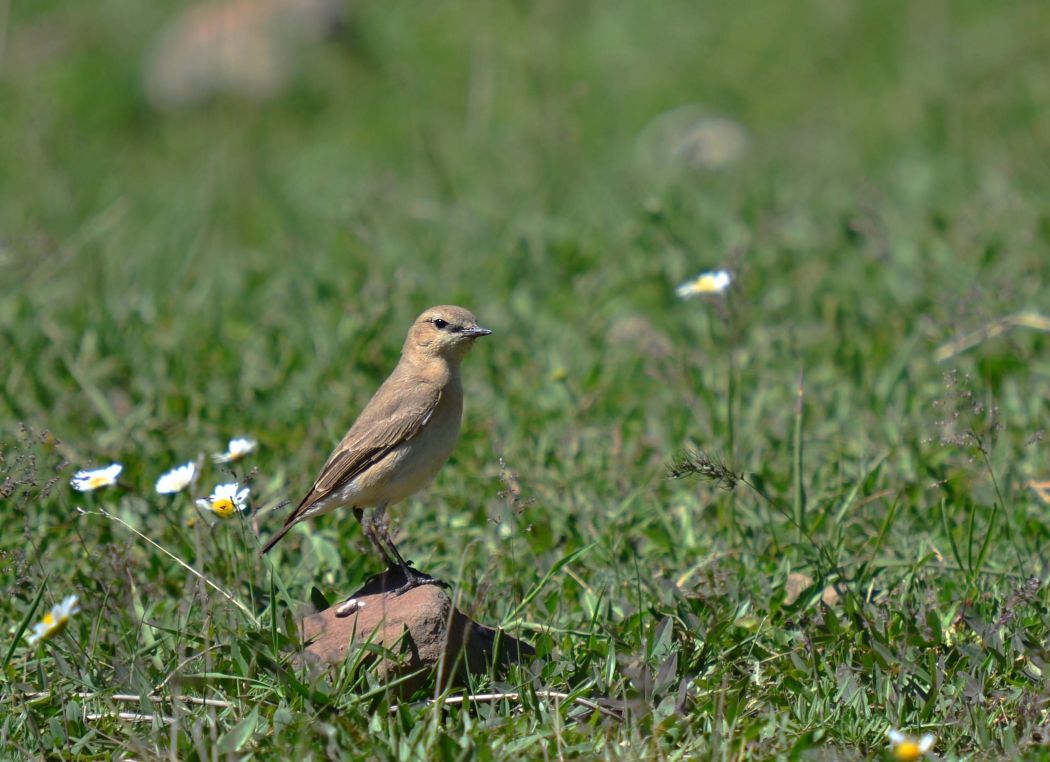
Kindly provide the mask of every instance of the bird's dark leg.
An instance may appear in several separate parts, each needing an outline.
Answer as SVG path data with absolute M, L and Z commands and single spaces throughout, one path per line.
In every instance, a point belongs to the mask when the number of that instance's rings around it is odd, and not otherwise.
M 415 569 L 401 555 L 389 534 L 389 524 L 385 517 L 384 507 L 379 507 L 374 515 L 375 527 L 377 538 L 386 545 L 395 558 L 405 578 L 404 584 L 392 592 L 393 596 L 398 596 L 416 587 L 427 584 L 447 585 L 445 583 Z
M 354 507 L 353 511 L 355 516 L 362 528 L 362 532 L 373 548 L 377 550 L 389 568 L 394 568 L 400 565 L 398 561 L 391 557 L 386 548 L 380 540 L 378 536 L 376 522 L 374 516 L 365 517 L 363 509 Z
M 362 509 L 355 507 L 353 512 L 361 527 L 364 535 L 374 549 L 378 551 L 389 569 L 402 568 L 403 562 L 398 555 L 395 560 L 390 554 L 378 536 L 378 529 L 376 519 L 374 514 L 366 517 Z M 364 604 L 351 597 L 342 603 L 336 610 L 336 617 L 344 617 L 356 612 Z

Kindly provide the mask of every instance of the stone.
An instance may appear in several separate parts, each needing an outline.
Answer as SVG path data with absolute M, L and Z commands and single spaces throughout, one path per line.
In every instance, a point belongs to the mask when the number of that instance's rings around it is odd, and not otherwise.
M 392 569 L 371 579 L 350 597 L 357 605 L 345 606 L 343 600 L 302 620 L 302 634 L 307 656 L 326 664 L 335 665 L 343 663 L 349 649 L 368 642 L 392 652 L 387 656 L 370 655 L 368 659 L 379 662 L 375 668 L 378 678 L 389 683 L 400 679 L 394 690 L 402 697 L 411 695 L 434 673 L 442 687 L 465 685 L 469 674 L 485 673 L 494 665 L 500 672 L 510 664 L 536 653 L 529 644 L 475 622 L 456 609 L 444 588 L 437 583 L 418 586 L 398 596 L 387 592 L 400 586 L 405 579 L 399 570 Z

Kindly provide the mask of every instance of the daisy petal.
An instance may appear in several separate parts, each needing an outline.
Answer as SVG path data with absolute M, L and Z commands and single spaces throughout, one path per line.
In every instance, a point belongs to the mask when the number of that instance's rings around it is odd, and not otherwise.
M 226 452 L 213 455 L 213 460 L 217 463 L 227 463 L 239 460 L 255 450 L 257 446 L 257 441 L 246 438 L 234 438 L 229 441 Z
M 61 603 L 54 605 L 48 613 L 44 615 L 43 620 L 35 625 L 32 632 L 26 636 L 27 642 L 32 646 L 51 638 L 63 631 L 66 627 L 71 617 L 80 611 L 77 596 L 70 595 L 65 597 Z
M 680 285 L 676 290 L 676 294 L 681 298 L 686 299 L 701 295 L 718 295 L 726 291 L 731 283 L 733 278 L 732 274 L 726 270 L 704 272 L 695 278 Z
M 109 486 L 115 483 L 123 468 L 121 464 L 115 463 L 105 468 L 79 471 L 72 477 L 70 484 L 75 490 L 83 492 L 92 491 Z
M 193 480 L 196 474 L 196 465 L 192 462 L 188 462 L 163 474 L 157 481 L 155 488 L 156 492 L 160 494 L 173 494 L 179 492 L 188 486 Z

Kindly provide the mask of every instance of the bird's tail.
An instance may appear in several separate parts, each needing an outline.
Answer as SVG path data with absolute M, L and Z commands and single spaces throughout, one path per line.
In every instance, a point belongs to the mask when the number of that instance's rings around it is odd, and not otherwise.
M 292 521 L 284 525 L 265 545 L 260 552 L 261 556 L 267 553 L 275 546 L 277 542 L 281 540 L 290 529 L 295 525 Z

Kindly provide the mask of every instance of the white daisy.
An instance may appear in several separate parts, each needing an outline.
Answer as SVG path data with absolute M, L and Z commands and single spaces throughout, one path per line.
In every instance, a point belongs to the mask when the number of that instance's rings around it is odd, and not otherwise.
M 196 474 L 196 466 L 192 461 L 181 466 L 175 468 L 165 473 L 157 480 L 155 488 L 157 493 L 162 494 L 173 494 L 179 492 L 189 485 L 193 480 Z
M 105 468 L 93 470 L 81 470 L 75 474 L 70 483 L 73 488 L 82 492 L 90 491 L 109 486 L 115 483 L 123 468 L 121 464 L 115 463 Z
M 238 483 L 228 483 L 216 486 L 212 494 L 206 499 L 199 499 L 195 502 L 202 510 L 210 510 L 222 518 L 229 518 L 237 511 L 244 511 L 247 506 L 247 500 L 250 490 L 246 487 L 238 491 Z
M 253 440 L 245 438 L 234 438 L 229 441 L 226 453 L 216 454 L 212 456 L 215 463 L 227 463 L 239 460 L 254 450 L 257 446 L 257 442 Z
M 915 762 L 932 749 L 935 742 L 935 736 L 927 733 L 917 740 L 895 729 L 889 729 L 887 735 L 891 744 L 891 751 L 894 758 L 900 762 Z
M 732 281 L 732 274 L 726 269 L 702 273 L 694 279 L 685 282 L 676 288 L 676 293 L 680 298 L 687 299 L 697 295 L 712 294 L 721 294 L 728 288 Z
M 50 612 L 44 615 L 43 620 L 35 625 L 32 632 L 25 636 L 30 645 L 35 645 L 40 642 L 51 638 L 63 631 L 67 625 L 71 616 L 80 611 L 77 596 L 69 595 L 61 603 L 53 606 Z

